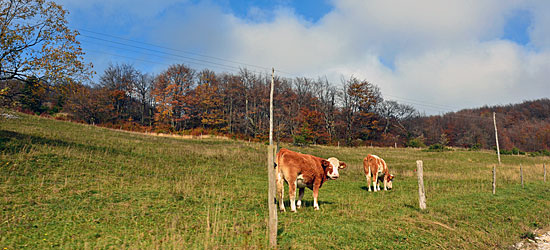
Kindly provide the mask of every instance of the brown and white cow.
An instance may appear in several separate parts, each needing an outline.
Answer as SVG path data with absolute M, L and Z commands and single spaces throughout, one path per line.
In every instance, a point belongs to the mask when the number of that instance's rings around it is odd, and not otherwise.
M 382 178 L 384 185 L 384 190 L 392 189 L 392 183 L 394 176 L 389 173 L 389 170 L 387 165 L 383 159 L 375 155 L 368 154 L 363 161 L 364 171 L 367 179 L 367 183 L 368 191 L 371 191 L 371 177 L 372 179 L 373 189 L 375 192 L 381 190 L 378 182 Z
M 339 174 L 338 170 L 346 167 L 346 164 L 333 157 L 325 159 L 311 155 L 294 152 L 288 149 L 282 148 L 277 154 L 276 162 L 277 174 L 277 196 L 279 203 L 279 207 L 281 211 L 285 211 L 283 200 L 284 186 L 283 179 L 289 186 L 289 195 L 291 211 L 296 212 L 295 198 L 296 194 L 296 188 L 299 188 L 299 196 L 297 206 L 299 209 L 301 207 L 303 195 L 306 187 L 313 190 L 314 206 L 314 210 L 319 210 L 318 200 L 317 200 L 319 189 L 325 181 L 329 179 L 333 180 L 338 178 Z

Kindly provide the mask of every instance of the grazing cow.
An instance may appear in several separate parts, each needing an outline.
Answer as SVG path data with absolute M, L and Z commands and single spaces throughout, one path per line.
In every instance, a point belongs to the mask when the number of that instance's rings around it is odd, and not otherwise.
M 375 155 L 368 154 L 363 161 L 364 171 L 367 179 L 367 183 L 368 191 L 371 191 L 370 179 L 372 178 L 373 189 L 375 192 L 380 190 L 379 180 L 382 180 L 384 184 L 384 190 L 392 189 L 392 181 L 394 177 L 393 175 L 389 174 L 389 170 L 384 160 L 381 158 Z
M 277 182 L 277 191 L 279 203 L 279 207 L 281 211 L 285 211 L 283 200 L 284 185 L 283 180 L 289 185 L 289 195 L 291 211 L 296 212 L 295 198 L 296 194 L 296 188 L 300 189 L 297 207 L 300 209 L 305 188 L 307 187 L 313 191 L 314 205 L 314 210 L 319 210 L 318 200 L 317 199 L 319 189 L 327 179 L 337 179 L 339 176 L 338 170 L 346 167 L 346 164 L 333 157 L 327 159 L 323 159 L 315 156 L 299 153 L 283 148 L 277 154 L 276 162 Z

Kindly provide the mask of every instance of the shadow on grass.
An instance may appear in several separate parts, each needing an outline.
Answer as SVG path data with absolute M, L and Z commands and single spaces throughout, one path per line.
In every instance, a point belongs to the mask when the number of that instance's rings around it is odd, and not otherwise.
M 277 232 L 278 240 L 282 239 L 281 238 L 281 236 L 285 231 L 284 227 L 278 227 Z
M 383 190 L 383 186 L 380 191 L 376 191 L 379 192 L 389 192 L 393 191 L 391 189 L 385 190 Z M 362 186 L 361 189 L 368 192 L 368 187 L 366 186 Z M 371 192 L 373 192 L 372 190 Z M 372 186 L 371 187 L 372 189 Z
M 404 207 L 415 210 L 420 210 L 419 207 L 418 207 L 414 205 L 405 203 L 404 206 Z
M 39 136 L 29 135 L 11 131 L 5 130 L 0 130 L 0 152 L 11 154 L 15 154 L 19 153 L 23 151 L 29 152 L 29 151 L 33 145 L 40 145 L 56 147 L 67 147 L 76 148 L 88 151 L 102 152 L 106 152 L 114 154 L 131 155 L 131 153 L 119 150 L 114 148 L 108 147 L 100 147 L 91 145 L 87 145 L 55 139 L 48 138 Z
M 306 208 L 309 207 L 313 208 L 313 200 L 302 200 L 302 205 L 300 209 Z M 335 204 L 333 203 L 335 202 L 318 200 L 319 206 L 321 210 L 323 208 L 321 207 L 325 204 Z M 287 211 L 290 211 L 290 201 L 288 200 L 286 200 L 283 202 L 285 206 L 285 209 L 287 209 Z M 278 202 L 277 204 L 277 210 L 278 208 Z M 296 201 L 297 203 L 297 200 Z

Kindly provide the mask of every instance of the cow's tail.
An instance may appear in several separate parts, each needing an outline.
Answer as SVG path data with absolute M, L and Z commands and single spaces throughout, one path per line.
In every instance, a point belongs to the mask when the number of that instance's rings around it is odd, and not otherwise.
M 370 163 L 368 159 L 368 157 L 367 157 L 365 158 L 364 158 L 363 162 L 363 166 L 365 174 L 367 177 L 368 179 L 368 176 L 371 176 L 371 172 Z
M 283 199 L 284 187 L 284 180 L 280 165 L 282 156 L 281 152 L 279 151 L 276 155 L 274 165 L 275 169 L 276 181 L 276 197 L 280 204 L 281 203 Z
M 275 150 L 274 163 L 274 167 L 276 171 L 276 175 L 279 172 L 278 167 L 279 157 L 279 153 L 278 155 L 277 150 Z
M 368 169 L 368 177 L 371 177 L 372 175 L 371 167 L 370 164 L 366 166 L 369 166 L 367 167 Z

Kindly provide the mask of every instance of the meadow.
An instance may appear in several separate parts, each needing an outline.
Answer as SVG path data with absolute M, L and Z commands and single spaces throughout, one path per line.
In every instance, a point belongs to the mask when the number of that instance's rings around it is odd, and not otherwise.
M 137 134 L 13 113 L 12 117 L 0 116 L 0 249 L 263 249 L 267 248 L 266 228 L 267 214 L 267 199 L 266 144 L 231 140 L 209 139 L 184 139 Z M 494 151 L 470 151 L 461 149 L 445 152 L 425 152 L 419 149 L 400 148 L 340 147 L 317 146 L 299 147 L 284 144 L 290 149 L 326 158 L 334 156 L 347 163 L 339 179 L 324 183 L 319 195 L 320 211 L 313 211 L 312 192 L 306 189 L 305 206 L 296 213 L 278 213 L 278 247 L 282 249 L 506 249 L 534 230 L 550 227 L 550 183 L 543 181 L 543 162 L 550 168 L 550 157 L 502 156 L 502 165 L 497 167 L 497 194 L 492 194 L 492 167 L 498 162 Z M 371 193 L 367 191 L 361 160 L 369 153 L 378 155 L 385 159 L 396 178 L 391 191 Z M 417 160 L 424 160 L 424 178 L 428 209 L 421 211 L 418 207 L 418 187 L 415 169 Z M 525 187 L 520 186 L 519 164 L 524 168 Z M 284 194 L 288 212 L 288 193 Z

